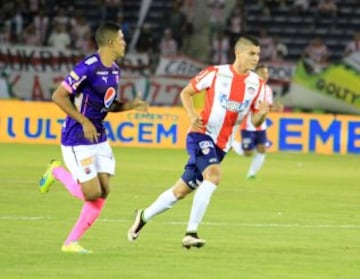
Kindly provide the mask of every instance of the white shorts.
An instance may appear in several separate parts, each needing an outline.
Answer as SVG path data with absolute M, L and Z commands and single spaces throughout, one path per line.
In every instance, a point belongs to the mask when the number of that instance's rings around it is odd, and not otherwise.
M 113 153 L 109 143 L 107 141 L 101 143 L 90 145 L 69 146 L 65 146 L 61 145 L 62 155 L 66 166 L 71 173 L 74 179 L 81 183 L 81 182 L 85 182 L 97 177 L 98 173 L 107 173 L 111 175 L 115 175 L 115 161 Z

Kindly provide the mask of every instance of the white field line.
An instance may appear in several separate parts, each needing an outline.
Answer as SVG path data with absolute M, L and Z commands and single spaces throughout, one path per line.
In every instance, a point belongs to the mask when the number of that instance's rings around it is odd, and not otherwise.
M 203 225 L 211 226 L 246 227 L 251 227 L 280 228 L 299 228 L 324 229 L 360 229 L 360 224 L 304 224 L 294 223 L 290 224 L 272 223 L 252 223 L 230 222 L 202 222 Z M 0 216 L 0 222 L 13 221 L 35 221 L 52 220 L 54 221 L 58 219 L 48 216 Z M 132 219 L 113 219 L 101 218 L 97 221 L 101 222 L 118 223 L 127 223 L 131 224 Z M 162 222 L 163 224 L 172 225 L 186 225 L 188 222 Z

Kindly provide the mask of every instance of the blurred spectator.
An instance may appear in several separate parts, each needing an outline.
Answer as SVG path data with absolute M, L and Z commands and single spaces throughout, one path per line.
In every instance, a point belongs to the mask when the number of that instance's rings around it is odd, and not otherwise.
M 59 8 L 56 12 L 52 20 L 52 25 L 55 26 L 60 24 L 64 26 L 67 29 L 69 27 L 70 23 L 70 18 L 64 7 L 59 7 Z
M 10 19 L 10 25 L 12 36 L 12 40 L 16 43 L 21 41 L 21 38 L 23 30 L 24 24 L 24 20 L 21 9 L 19 8 L 20 9 L 15 8 L 13 17 L 11 18 Z
M 4 70 L 0 74 L 0 99 L 5 99 L 16 98 L 16 97 L 12 91 L 12 89 L 11 85 L 9 81 L 9 73 Z
M 160 51 L 160 54 L 166 56 L 173 56 L 177 55 L 178 50 L 178 46 L 176 40 L 173 38 L 171 29 L 169 28 L 168 28 L 164 30 L 163 36 L 161 39 L 159 47 Z
M 229 39 L 223 32 L 219 30 L 216 35 L 213 39 L 212 44 L 212 63 L 217 65 L 222 64 L 227 64 L 229 61 L 230 44 Z
M 79 45 L 79 49 L 82 54 L 86 56 L 96 51 L 96 43 L 93 37 L 91 30 L 90 30 L 84 34 L 84 36 Z
M 281 61 L 285 59 L 288 53 L 288 49 L 287 47 L 281 40 L 278 36 L 274 36 L 273 40 L 275 48 L 275 52 L 273 55 L 272 60 L 279 61 Z
M 33 20 L 36 32 L 39 36 L 41 45 L 45 45 L 50 30 L 49 21 L 49 17 L 45 14 L 45 10 L 44 9 L 40 9 L 36 15 L 34 16 Z
M 121 0 L 99 0 L 99 2 L 101 9 L 101 21 L 116 21 L 118 13 L 121 12 L 122 12 L 122 4 Z
M 184 37 L 183 46 L 183 50 L 188 50 L 191 44 L 191 37 L 194 33 L 195 32 L 194 27 L 195 5 L 194 7 L 195 1 L 196 0 L 183 0 L 180 8 L 181 12 L 185 15 L 186 19 L 186 25 L 185 32 L 186 36 Z
M 48 42 L 48 45 L 51 46 L 60 50 L 64 50 L 69 48 L 71 43 L 71 41 L 70 36 L 66 30 L 64 25 L 62 24 L 57 24 L 54 28 L 50 35 Z
M 194 30 L 194 24 L 195 8 L 194 3 L 195 5 L 195 0 L 183 0 L 181 7 L 182 14 L 183 13 L 186 17 L 187 25 L 186 32 L 187 30 L 187 34 L 193 34 Z
M 30 17 L 31 21 L 38 12 L 46 3 L 46 1 L 44 0 L 28 0 L 28 8 L 30 15 Z
M 120 25 L 124 36 L 125 42 L 129 44 L 131 41 L 131 34 L 132 32 L 131 27 L 129 22 L 125 20 L 125 18 L 123 12 L 118 12 L 117 16 L 116 23 Z
M 175 40 L 177 44 L 177 50 L 181 49 L 183 45 L 183 40 L 187 35 L 186 31 L 187 29 L 187 20 L 185 15 L 180 9 L 180 4 L 174 0 L 172 8 L 170 12 L 166 14 L 165 19 L 164 26 L 166 26 L 171 29 L 172 33 L 172 36 Z
M 141 53 L 145 52 L 152 56 L 153 53 L 157 52 L 158 45 L 156 45 L 157 43 L 154 38 L 153 35 L 154 34 L 151 29 L 151 26 L 148 24 L 144 24 L 141 29 L 141 34 L 137 43 L 136 50 Z
M 331 14 L 332 15 L 337 13 L 337 5 L 335 1 L 336 0 L 321 0 L 319 3 L 317 8 L 319 12 L 324 14 L 327 15 Z
M 209 18 L 209 41 L 211 42 L 213 38 L 213 37 L 216 33 L 224 28 L 224 16 L 225 4 L 225 0 L 208 0 Z
M 273 60 L 276 50 L 274 41 L 272 37 L 268 35 L 267 30 L 264 28 L 263 27 L 260 31 L 259 38 L 258 38 L 260 45 L 261 52 L 260 53 L 260 62 Z
M 3 44 L 10 44 L 11 42 L 11 35 L 10 26 L 6 24 L 1 24 L 0 27 L 0 43 Z
M 308 11 L 310 5 L 309 0 L 295 0 L 293 3 L 292 8 L 293 12 L 297 14 L 300 14 L 305 11 Z
M 230 43 L 230 45 L 235 45 L 235 43 L 238 39 L 240 37 L 242 30 L 242 12 L 241 7 L 236 5 L 232 10 L 226 22 L 226 30 L 229 35 Z
M 316 73 L 320 72 L 323 67 L 327 65 L 329 56 L 329 53 L 328 48 L 320 37 L 316 37 L 318 38 L 313 39 L 306 47 L 303 52 L 303 57 L 305 65 L 306 68 L 309 73 Z
M 273 12 L 275 10 L 277 10 L 282 9 L 286 7 L 286 0 L 259 0 L 258 3 L 258 4 L 261 8 L 262 12 L 262 14 L 266 16 L 270 16 Z
M 345 51 L 345 56 L 347 56 L 355 52 L 360 52 L 360 31 L 354 32 L 353 39 L 346 44 Z
M 77 49 L 81 49 L 84 44 L 84 41 L 88 39 L 84 35 L 90 32 L 91 32 L 91 28 L 85 17 L 84 17 L 82 13 L 77 13 L 77 14 L 71 23 L 71 38 L 73 42 L 74 47 Z
M 35 46 L 41 46 L 41 41 L 39 32 L 36 32 L 36 28 L 34 23 L 32 21 L 24 30 L 22 36 L 22 43 L 26 44 L 24 45 Z
M 337 5 L 335 2 L 335 0 L 320 0 L 319 5 L 318 3 L 317 10 L 315 16 L 315 24 L 318 24 L 321 19 L 323 19 L 330 20 L 332 23 L 332 27 L 334 28 L 336 24 L 337 12 Z

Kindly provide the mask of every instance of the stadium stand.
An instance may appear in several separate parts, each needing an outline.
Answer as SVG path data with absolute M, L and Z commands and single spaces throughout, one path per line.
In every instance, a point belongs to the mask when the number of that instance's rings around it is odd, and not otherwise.
M 358 0 L 349 0 L 339 1 L 337 14 L 335 21 L 328 17 L 317 15 L 317 7 L 312 3 L 309 9 L 299 14 L 294 13 L 291 9 L 291 1 L 288 0 L 285 6 L 274 7 L 271 11 L 271 14 L 263 14 L 263 8 L 259 2 L 251 0 L 244 0 L 244 14 L 245 24 L 247 32 L 258 34 L 261 28 L 266 27 L 270 36 L 277 36 L 288 46 L 289 52 L 287 59 L 295 61 L 299 58 L 309 41 L 318 36 L 322 38 L 327 46 L 330 48 L 330 58 L 333 62 L 343 57 L 345 45 L 352 37 L 355 31 L 360 29 L 360 6 Z M 318 19 L 315 21 L 316 15 Z

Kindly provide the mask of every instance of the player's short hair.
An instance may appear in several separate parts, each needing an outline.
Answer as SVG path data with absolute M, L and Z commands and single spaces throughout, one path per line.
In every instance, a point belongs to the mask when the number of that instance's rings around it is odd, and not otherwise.
M 248 34 L 243 34 L 245 35 L 241 35 L 238 40 L 237 40 L 235 44 L 234 49 L 237 49 L 241 46 L 239 45 L 248 44 L 258 46 L 260 46 L 260 43 L 256 37 Z
M 105 45 L 116 36 L 121 28 L 119 25 L 113 22 L 105 22 L 98 27 L 95 33 L 95 40 L 98 46 L 103 46 Z

